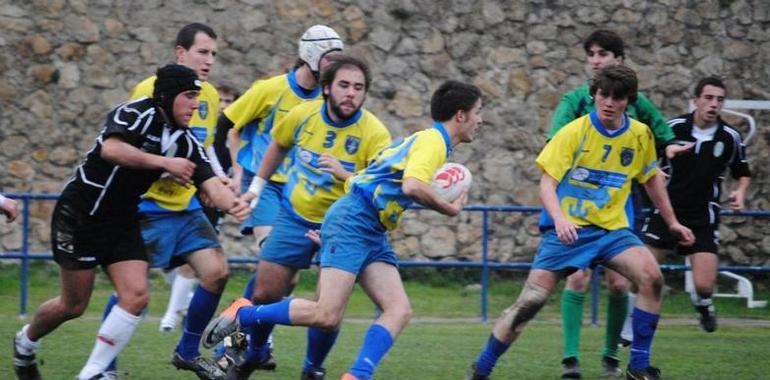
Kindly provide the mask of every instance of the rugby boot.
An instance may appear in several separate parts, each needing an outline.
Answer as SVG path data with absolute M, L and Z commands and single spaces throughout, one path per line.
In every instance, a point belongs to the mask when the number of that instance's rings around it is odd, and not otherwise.
M 579 379 L 582 377 L 580 368 L 578 360 L 576 357 L 569 357 L 562 360 L 562 371 L 561 378 L 566 379 Z
M 601 364 L 602 370 L 600 376 L 604 378 L 623 378 L 623 372 L 619 365 L 619 360 L 607 356 L 603 356 Z
M 179 370 L 186 370 L 194 372 L 200 380 L 224 380 L 226 375 L 212 360 L 199 356 L 189 360 L 184 358 L 177 352 L 175 352 L 170 363 L 173 365 Z
M 626 380 L 659 380 L 663 379 L 661 372 L 658 368 L 650 366 L 644 369 L 634 370 L 627 366 L 626 375 Z
M 41 380 L 41 376 L 38 367 L 35 355 L 34 353 L 29 355 L 20 354 L 17 348 L 17 342 L 19 335 L 17 334 L 13 339 L 13 364 L 16 375 L 19 380 Z
M 489 380 L 489 376 L 482 375 L 477 372 L 476 363 L 474 362 L 469 369 L 466 374 L 464 378 L 464 380 Z
M 226 337 L 236 332 L 239 327 L 237 316 L 237 312 L 241 307 L 252 306 L 251 302 L 244 298 L 238 298 L 232 303 L 218 316 L 208 323 L 202 334 L 201 344 L 206 348 L 210 349 L 214 347 Z
M 321 368 L 320 369 L 314 368 L 310 368 L 312 369 L 303 370 L 301 374 L 301 380 L 324 380 L 325 378 L 325 369 Z
M 695 306 L 696 311 L 698 312 L 698 316 L 700 327 L 706 332 L 710 333 L 716 331 L 717 327 L 717 319 L 714 305 L 713 304 L 706 306 Z

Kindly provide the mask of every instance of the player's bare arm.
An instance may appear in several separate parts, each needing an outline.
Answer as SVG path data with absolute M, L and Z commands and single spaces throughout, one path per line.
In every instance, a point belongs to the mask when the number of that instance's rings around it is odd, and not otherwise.
M 430 185 L 425 183 L 414 177 L 408 177 L 403 180 L 402 189 L 405 195 L 424 206 L 432 209 L 448 216 L 455 216 L 461 212 L 463 207 L 467 201 L 467 191 L 462 193 L 454 202 L 448 202 L 441 197 L 432 189 Z
M 211 205 L 226 212 L 234 217 L 240 222 L 244 219 L 251 213 L 251 209 L 246 202 L 238 198 L 228 187 L 224 185 L 218 177 L 211 177 L 202 183 L 201 187 Z
M 743 210 L 745 207 L 745 195 L 749 185 L 751 181 L 751 177 L 740 177 L 736 186 L 734 190 L 730 192 L 729 199 L 729 205 L 732 210 L 735 211 Z
M 561 209 L 559 201 L 556 192 L 556 188 L 558 185 L 558 181 L 549 175 L 544 173 L 541 177 L 539 189 L 541 201 L 544 207 L 554 222 L 555 230 L 560 241 L 565 244 L 572 244 L 578 239 L 578 235 L 577 231 L 580 227 L 566 218 Z
M 125 142 L 120 138 L 116 136 L 112 136 L 103 141 L 101 152 L 101 157 L 109 161 L 125 167 L 139 168 L 155 170 L 162 170 L 170 174 L 172 179 L 179 184 L 186 186 L 192 185 L 192 178 L 196 165 L 192 162 L 184 158 L 171 157 L 171 158 L 144 152 L 137 148 Z
M 241 195 L 241 199 L 247 202 L 251 202 L 251 207 L 254 208 L 257 203 L 252 200 L 258 200 L 263 189 L 269 179 L 284 160 L 290 149 L 290 147 L 284 147 L 272 140 L 266 151 L 259 168 L 257 174 L 252 181 L 247 192 Z

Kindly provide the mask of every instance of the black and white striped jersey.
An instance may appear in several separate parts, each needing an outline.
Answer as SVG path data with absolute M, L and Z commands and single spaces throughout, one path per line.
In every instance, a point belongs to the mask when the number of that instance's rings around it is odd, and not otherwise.
M 679 154 L 670 160 L 663 157 L 662 162 L 663 170 L 670 175 L 667 186 L 669 196 L 677 216 L 682 221 L 686 221 L 695 225 L 702 225 L 713 223 L 717 220 L 724 173 L 728 167 L 733 178 L 750 177 L 751 173 L 746 159 L 745 146 L 739 132 L 719 118 L 713 134 L 694 133 L 693 113 L 675 117 L 668 122 L 675 135 L 675 143 L 683 144 L 692 142 L 696 145 L 690 150 Z
M 214 175 L 203 148 L 190 131 L 185 128 L 173 128 L 168 125 L 148 97 L 121 104 L 110 112 L 94 146 L 87 154 L 84 162 L 75 169 L 74 175 L 66 185 L 60 201 L 72 202 L 80 211 L 94 217 L 134 217 L 141 195 L 145 193 L 153 182 L 163 175 L 162 171 L 124 167 L 108 161 L 101 157 L 102 143 L 109 137 L 118 136 L 125 142 L 145 152 L 170 157 L 185 157 L 197 165 L 192 179 L 197 186 Z

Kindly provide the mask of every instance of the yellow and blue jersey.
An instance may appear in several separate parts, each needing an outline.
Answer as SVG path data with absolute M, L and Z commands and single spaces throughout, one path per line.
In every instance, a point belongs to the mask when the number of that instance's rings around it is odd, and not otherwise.
M 562 211 L 569 220 L 578 225 L 583 226 L 593 225 L 608 230 L 615 230 L 629 227 L 633 217 L 633 209 L 629 197 L 631 186 L 631 179 L 635 179 L 640 183 L 646 183 L 657 171 L 657 162 L 653 135 L 646 125 L 624 115 L 624 125 L 617 131 L 609 131 L 602 124 L 594 111 L 569 123 L 551 139 L 536 159 L 536 163 L 541 170 L 558 181 L 557 194 Z M 541 216 L 540 225 L 542 229 L 553 228 L 553 221 L 544 210 Z
M 363 109 L 347 120 L 336 122 L 330 119 L 326 111 L 326 102 L 322 100 L 297 105 L 271 130 L 272 137 L 277 144 L 286 148 L 292 148 L 289 159 L 289 169 L 287 175 L 287 181 L 283 188 L 282 203 L 292 214 L 310 223 L 321 223 L 328 208 L 345 193 L 344 183 L 329 173 L 319 170 L 319 158 L 323 153 L 336 157 L 346 171 L 355 173 L 365 168 L 381 149 L 389 145 L 391 141 L 390 134 L 384 125 L 371 113 Z
M 452 150 L 450 137 L 442 124 L 434 121 L 433 128 L 422 130 L 400 141 L 395 142 L 390 146 L 380 152 L 375 159 L 364 171 L 349 179 L 347 185 L 350 191 L 358 193 L 371 202 L 379 212 L 379 220 L 386 229 L 392 230 L 398 227 L 403 212 L 413 201 L 403 193 L 402 184 L 405 178 L 413 177 L 425 183 L 430 184 L 435 173 L 445 162 Z
M 186 210 L 194 210 L 202 208 L 199 202 L 194 196 L 197 189 L 193 186 L 185 187 L 168 178 L 160 178 L 152 184 L 150 188 L 145 194 L 139 207 L 141 212 L 172 212 Z M 205 147 L 213 145 L 219 109 L 220 97 L 214 86 L 207 82 L 203 82 L 198 100 L 199 107 L 190 120 L 189 129 L 198 141 Z M 138 84 L 130 91 L 129 98 L 134 99 L 153 96 L 155 76 L 151 76 Z
M 309 92 L 298 85 L 294 70 L 286 74 L 254 82 L 250 88 L 232 104 L 225 109 L 224 114 L 233 124 L 233 128 L 241 131 L 241 145 L 238 152 L 237 162 L 245 169 L 253 173 L 257 172 L 265 152 L 271 141 L 271 129 L 284 118 L 293 107 L 304 102 L 317 99 L 321 93 L 320 85 Z M 287 168 L 284 164 L 271 178 L 273 182 L 286 183 L 285 173 Z

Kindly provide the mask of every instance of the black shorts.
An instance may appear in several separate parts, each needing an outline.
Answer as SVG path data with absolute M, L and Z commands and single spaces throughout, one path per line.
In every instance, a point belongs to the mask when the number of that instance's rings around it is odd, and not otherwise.
M 642 230 L 643 235 L 642 240 L 649 245 L 661 249 L 675 250 L 680 255 L 688 255 L 699 252 L 708 252 L 717 254 L 719 245 L 719 231 L 717 223 L 701 225 L 684 225 L 691 229 L 695 237 L 695 243 L 691 246 L 680 246 L 678 243 L 679 239 L 669 231 L 669 228 L 659 213 L 655 212 L 646 218 Z
M 99 265 L 105 267 L 117 262 L 132 260 L 138 260 L 149 261 L 140 230 L 138 218 L 94 218 L 79 210 L 71 203 L 60 200 L 54 209 L 51 227 L 51 238 L 54 260 L 63 268 L 72 270 L 93 268 Z

